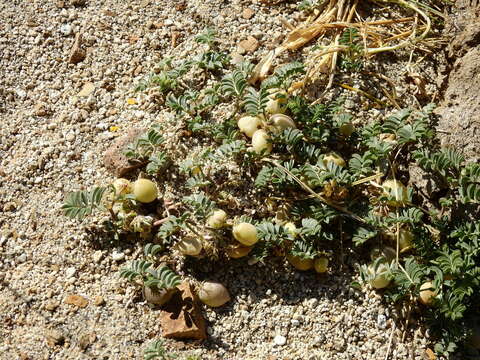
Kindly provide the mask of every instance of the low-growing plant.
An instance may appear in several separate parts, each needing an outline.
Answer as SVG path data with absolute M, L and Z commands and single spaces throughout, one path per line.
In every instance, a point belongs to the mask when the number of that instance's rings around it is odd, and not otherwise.
M 335 271 L 335 263 L 327 261 L 339 253 L 336 249 L 352 246 L 360 252 L 371 251 L 372 255 L 360 269 L 362 282 L 384 293 L 388 300 L 424 310 L 425 320 L 431 327 L 438 355 L 451 353 L 469 338 L 469 317 L 479 314 L 480 228 L 478 205 L 480 201 L 480 165 L 468 162 L 454 149 L 440 147 L 436 136 L 432 104 L 416 109 L 403 109 L 392 112 L 387 118 L 364 123 L 342 109 L 342 100 L 313 105 L 309 99 L 295 91 L 294 82 L 304 71 L 302 63 L 293 63 L 280 66 L 257 87 L 248 82 L 253 67 L 247 62 L 234 68 L 227 62 L 212 59 L 214 66 L 200 65 L 196 59 L 187 63 L 208 71 L 210 89 L 196 89 L 181 87 L 170 88 L 165 94 L 166 106 L 175 112 L 176 123 L 183 124 L 206 145 L 202 151 L 181 159 L 174 158 L 163 146 L 164 130 L 154 126 L 128 149 L 127 155 L 152 177 L 158 188 L 161 171 L 175 173 L 175 185 L 186 194 L 175 197 L 173 209 L 165 208 L 166 216 L 149 215 L 152 207 L 159 204 L 157 195 L 144 199 L 137 194 L 116 194 L 115 186 L 69 195 L 64 206 L 65 215 L 82 219 L 96 210 L 109 211 L 113 222 L 126 233 L 149 234 L 143 238 L 153 238 L 159 247 L 148 247 L 155 252 L 179 252 L 185 256 L 204 256 L 212 259 L 250 257 L 262 262 L 272 256 L 282 256 L 294 267 L 303 271 L 314 269 L 320 273 Z M 154 268 L 151 261 L 141 260 L 122 270 L 122 276 L 161 288 L 174 285 L 177 280 L 164 268 Z M 429 194 L 412 182 L 410 170 L 413 166 L 422 169 L 436 191 Z M 358 33 L 347 28 L 342 37 L 352 49 L 344 54 L 354 61 L 359 51 Z M 213 33 L 207 33 L 196 40 L 214 49 Z M 219 105 L 231 107 L 220 120 L 211 113 Z M 252 201 L 256 204 L 253 218 L 245 215 Z M 255 187 L 255 197 L 242 189 Z M 174 79 L 180 84 L 182 74 Z M 244 195 L 249 201 L 239 201 Z M 238 172 L 230 177 L 233 168 Z

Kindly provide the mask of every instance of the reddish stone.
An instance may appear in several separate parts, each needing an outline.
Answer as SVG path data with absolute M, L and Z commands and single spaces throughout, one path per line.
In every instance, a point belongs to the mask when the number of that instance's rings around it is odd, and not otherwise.
M 176 293 L 168 303 L 164 307 L 161 311 L 160 320 L 162 328 L 162 336 L 169 338 L 174 338 L 181 339 L 185 338 L 194 339 L 207 339 L 206 328 L 206 322 L 202 314 L 198 300 L 193 291 L 191 286 L 187 281 L 177 287 L 180 291 Z
M 104 165 L 109 172 L 118 177 L 120 177 L 132 170 L 138 167 L 143 164 L 134 164 L 130 163 L 128 159 L 124 153 L 128 145 L 132 143 L 141 135 L 147 131 L 144 129 L 132 129 L 124 136 L 117 139 L 115 143 L 108 148 L 104 155 Z

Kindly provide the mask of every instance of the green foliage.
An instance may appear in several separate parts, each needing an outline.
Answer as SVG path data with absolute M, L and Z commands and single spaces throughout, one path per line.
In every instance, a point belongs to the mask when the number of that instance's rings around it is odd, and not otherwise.
M 216 40 L 216 34 L 217 34 L 215 30 L 210 28 L 207 28 L 204 32 L 196 37 L 195 40 L 197 43 L 201 43 L 206 44 L 210 48 L 215 44 Z
M 362 40 L 356 28 L 346 28 L 343 32 L 339 40 L 339 43 L 348 47 L 347 51 L 341 54 L 340 61 L 339 65 L 341 69 L 348 71 L 354 72 L 362 70 L 363 64 L 359 58 L 363 52 L 363 47 Z
M 150 268 L 146 270 L 148 272 L 146 281 L 144 281 L 144 285 L 150 287 L 155 287 L 159 289 L 165 288 L 166 289 L 170 289 L 174 288 L 179 285 L 180 285 L 181 281 L 181 277 L 176 274 L 166 266 L 162 266 L 155 269 Z
M 205 241 L 205 256 L 215 258 L 232 240 L 228 227 L 213 231 L 205 228 L 206 220 L 213 210 L 229 205 L 233 222 L 246 220 L 256 225 L 259 239 L 249 256 L 262 260 L 271 255 L 287 254 L 311 260 L 324 253 L 337 250 L 340 242 L 346 249 L 353 244 L 358 247 L 358 253 L 375 248 L 382 255 L 360 268 L 360 276 L 366 283 L 380 274 L 392 280 L 384 293 L 389 301 L 406 303 L 416 307 L 420 286 L 430 280 L 437 293 L 431 307 L 425 308 L 426 320 L 437 343 L 435 349 L 440 354 L 456 351 L 468 333 L 463 330 L 470 315 L 478 313 L 480 284 L 480 228 L 478 206 L 480 199 L 480 164 L 468 162 L 457 150 L 439 147 L 434 128 L 431 104 L 421 109 L 400 109 L 384 119 L 363 125 L 342 109 L 342 100 L 313 105 L 302 95 L 287 95 L 286 114 L 294 120 L 296 127 L 278 132 L 271 127 L 265 109 L 274 88 L 287 89 L 305 70 L 301 63 L 296 62 L 280 66 L 258 88 L 247 84 L 254 65 L 245 62 L 227 71 L 230 66 L 228 56 L 215 50 L 215 32 L 208 30 L 195 40 L 208 46 L 208 51 L 193 55 L 193 59 L 174 66 L 172 59 L 165 59 L 158 73 L 149 78 L 142 87 L 156 86 L 164 96 L 165 104 L 177 114 L 175 121 L 196 135 L 191 144 L 205 147 L 203 151 L 187 155 L 171 169 L 175 187 L 173 210 L 165 209 L 167 216 L 155 225 L 154 241 L 159 245 L 146 244 L 144 260 L 137 260 L 120 272 L 122 276 L 132 281 L 142 281 L 145 285 L 161 287 L 176 286 L 181 279 L 167 268 L 154 268 L 156 256 L 186 236 L 194 234 Z M 154 126 L 127 149 L 128 157 L 150 175 L 158 175 L 170 165 L 169 153 L 163 148 L 163 129 Z M 254 116 L 265 116 L 264 129 L 269 132 L 274 151 L 266 157 L 260 157 L 247 150 L 250 142 L 236 127 L 240 110 Z M 408 187 L 408 201 L 402 204 L 393 203 L 394 194 L 386 194 L 381 183 L 387 179 L 397 179 L 404 184 L 412 180 L 408 171 L 413 162 L 425 171 L 427 177 L 437 188 L 430 195 L 412 186 Z M 340 40 L 342 48 L 340 67 L 346 71 L 361 70 L 363 50 L 362 39 L 356 28 L 343 30 Z M 70 194 L 63 209 L 67 216 L 82 219 L 95 209 L 106 210 L 102 204 L 103 192 L 93 191 Z M 150 207 L 120 199 L 125 223 L 132 216 L 145 216 L 153 212 Z M 254 190 L 245 196 L 256 196 L 254 219 L 246 219 L 242 212 L 247 205 L 236 197 L 251 185 L 254 176 Z M 387 245 L 395 248 L 398 229 L 413 234 L 410 245 L 393 256 L 382 248 Z M 188 88 L 182 78 L 193 67 L 203 70 L 198 88 Z M 338 154 L 348 163 L 343 167 L 323 160 L 331 151 Z M 346 138 L 339 128 L 353 121 L 357 124 L 354 133 Z M 283 225 L 286 218 L 298 226 L 294 233 Z M 233 179 L 227 178 L 233 166 L 240 175 Z M 260 218 L 259 214 L 276 214 L 278 218 Z M 187 190 L 187 196 L 178 195 Z
M 215 202 L 211 201 L 203 192 L 199 192 L 183 198 L 184 203 L 188 205 L 192 210 L 194 216 L 205 217 L 216 207 Z
M 122 268 L 119 275 L 124 278 L 125 278 L 130 281 L 134 281 L 137 278 L 142 278 L 147 274 L 147 270 L 152 266 L 152 263 L 144 260 L 135 260 L 131 263 L 130 267 Z
M 246 112 L 250 115 L 255 116 L 259 114 L 263 114 L 267 103 L 269 94 L 267 89 L 263 87 L 258 91 L 251 87 L 247 87 L 246 94 L 244 100 L 244 105 Z
M 213 51 L 209 51 L 202 54 L 195 60 L 196 65 L 200 68 L 212 71 L 223 69 L 230 62 L 230 58 L 227 54 Z
M 262 87 L 269 88 L 279 88 L 288 89 L 295 78 L 296 77 L 305 73 L 305 69 L 303 64 L 299 62 L 293 62 L 277 67 L 272 75 L 262 82 Z
M 105 187 L 96 187 L 89 191 L 79 191 L 69 194 L 66 199 L 65 204 L 61 207 L 65 215 L 71 218 L 76 218 L 79 220 L 83 220 L 87 216 L 91 214 L 96 209 L 103 210 L 102 200 L 105 192 L 108 189 Z
M 177 356 L 170 353 L 164 348 L 164 343 L 163 339 L 162 339 L 151 342 L 145 350 L 143 359 L 146 360 L 154 360 L 156 359 L 161 360 L 168 360 L 175 359 L 178 357 Z
M 232 96 L 237 98 L 242 99 L 244 93 L 247 86 L 247 80 L 244 72 L 237 70 L 227 75 L 222 79 L 221 86 L 221 90 L 228 96 Z
M 132 282 L 139 278 L 145 286 L 151 287 L 170 289 L 178 286 L 181 282 L 181 277 L 176 274 L 164 265 L 153 269 L 153 263 L 145 260 L 134 260 L 129 267 L 125 267 L 120 270 L 119 275 L 124 278 Z

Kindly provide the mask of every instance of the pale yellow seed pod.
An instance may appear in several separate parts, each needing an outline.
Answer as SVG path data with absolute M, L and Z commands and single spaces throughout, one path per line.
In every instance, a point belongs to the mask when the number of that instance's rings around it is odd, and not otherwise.
M 297 230 L 296 225 L 292 222 L 288 222 L 283 225 L 287 232 L 288 233 L 294 238 L 297 236 Z
M 376 272 L 373 266 L 369 267 L 368 271 L 371 275 L 375 274 L 375 277 L 369 281 L 370 285 L 374 288 L 377 289 L 381 289 L 387 287 L 390 283 L 390 279 L 388 279 L 387 274 L 387 266 L 384 264 L 380 264 L 376 270 Z
M 296 128 L 296 126 L 292 118 L 286 115 L 282 114 L 275 114 L 271 116 L 269 120 L 272 125 L 272 131 L 274 131 L 278 133 L 280 133 L 289 128 Z
M 131 182 L 129 180 L 122 178 L 118 178 L 112 184 L 115 189 L 116 196 L 117 195 L 125 195 L 131 193 L 133 190 Z
M 158 195 L 158 191 L 157 187 L 155 183 L 147 179 L 139 179 L 133 183 L 133 192 L 135 196 L 137 201 L 144 203 L 148 203 L 152 202 L 156 199 Z
M 287 255 L 287 259 L 292 266 L 301 271 L 306 271 L 313 268 L 314 266 L 314 260 L 312 259 L 306 259 L 291 255 Z
M 214 282 L 204 282 L 198 292 L 198 298 L 205 304 L 211 307 L 218 307 L 223 305 L 231 299 L 228 291 L 225 286 L 220 283 Z
M 286 109 L 287 97 L 287 93 L 283 90 L 282 90 L 274 88 L 269 90 L 270 95 L 268 97 L 269 99 L 266 105 L 265 111 L 270 114 L 280 114 L 284 113 Z
M 252 137 L 252 144 L 253 150 L 257 153 L 261 153 L 262 151 L 266 154 L 269 154 L 272 150 L 272 145 L 269 141 L 270 137 L 266 131 L 261 129 L 256 131 L 255 132 Z
M 423 304 L 427 306 L 431 306 L 436 295 L 435 291 L 431 290 L 433 287 L 433 283 L 429 281 L 424 283 L 420 286 L 420 291 L 418 300 Z
M 395 207 L 399 207 L 403 206 L 407 203 L 408 199 L 408 193 L 407 189 L 399 180 L 389 179 L 383 182 L 382 187 L 386 195 L 393 195 L 395 199 L 388 201 L 388 205 Z
M 256 131 L 261 127 L 262 123 L 261 119 L 259 117 L 249 116 L 245 116 L 241 118 L 240 118 L 237 123 L 240 130 L 242 132 L 247 136 L 251 138 L 255 132 Z
M 332 153 L 326 154 L 323 158 L 323 162 L 326 167 L 329 162 L 332 162 L 341 167 L 345 167 L 346 165 L 346 163 L 344 159 L 339 155 L 334 152 L 330 152 Z
M 201 252 L 203 248 L 203 245 L 201 240 L 197 238 L 192 236 L 193 237 L 186 237 L 178 242 L 174 247 L 177 250 L 183 255 L 188 256 L 198 256 Z
M 328 268 L 329 261 L 328 258 L 323 257 L 315 259 L 314 264 L 314 268 L 317 273 L 323 273 L 327 272 Z
M 226 212 L 220 209 L 214 211 L 212 215 L 207 219 L 207 226 L 212 227 L 210 228 L 218 229 L 222 228 L 225 224 L 227 217 L 227 216 Z
M 255 226 L 249 223 L 239 223 L 233 227 L 232 232 L 235 239 L 242 244 L 246 246 L 252 246 L 258 241 L 257 230 Z

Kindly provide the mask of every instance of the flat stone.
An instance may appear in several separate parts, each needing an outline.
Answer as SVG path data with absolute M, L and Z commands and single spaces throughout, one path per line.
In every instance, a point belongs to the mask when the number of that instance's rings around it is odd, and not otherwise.
M 65 336 L 63 334 L 60 330 L 48 330 L 43 334 L 45 334 L 45 338 L 48 346 L 50 347 L 54 347 L 55 345 L 59 345 L 63 344 L 65 340 Z
M 38 103 L 34 106 L 33 115 L 41 117 L 47 116 L 49 112 L 45 104 L 41 103 Z
M 95 89 L 95 85 L 91 82 L 86 82 L 83 86 L 81 91 L 77 94 L 77 96 L 82 97 L 87 97 L 94 92 Z
M 59 301 L 53 300 L 55 301 L 50 301 L 45 305 L 45 309 L 52 312 L 56 310 L 60 304 Z
M 125 136 L 121 137 L 113 144 L 108 148 L 104 155 L 103 161 L 106 168 L 109 172 L 118 177 L 120 177 L 133 170 L 139 167 L 142 164 L 134 164 L 130 163 L 128 159 L 124 153 L 128 145 L 132 143 L 142 134 L 146 132 L 146 130 L 137 128 L 129 131 Z
M 69 295 L 65 298 L 64 302 L 67 304 L 74 305 L 81 308 L 85 308 L 88 304 L 88 300 L 84 297 L 79 295 Z
M 70 267 L 66 269 L 65 273 L 67 278 L 73 277 L 75 275 L 76 271 L 76 269 L 74 267 Z
M 244 10 L 242 12 L 242 17 L 247 20 L 252 18 L 254 16 L 255 12 L 250 8 L 244 8 Z
M 185 338 L 194 339 L 207 339 L 206 327 L 206 323 L 201 310 L 198 299 L 194 294 L 191 286 L 187 281 L 178 286 L 179 290 L 165 306 L 161 311 L 160 318 L 160 322 L 162 329 L 162 336 L 169 338 L 174 338 L 181 339 Z
M 105 304 L 105 301 L 103 297 L 99 295 L 94 298 L 94 304 L 97 306 L 101 306 Z
M 248 38 L 244 40 L 243 40 L 239 43 L 239 47 L 243 49 L 247 52 L 253 52 L 259 47 L 259 43 L 257 39 L 256 38 L 252 36 L 248 36 Z
M 77 33 L 76 37 L 68 58 L 68 62 L 74 64 L 76 64 L 82 61 L 86 58 L 86 52 L 81 48 L 82 42 L 82 38 L 83 40 L 81 33 Z

